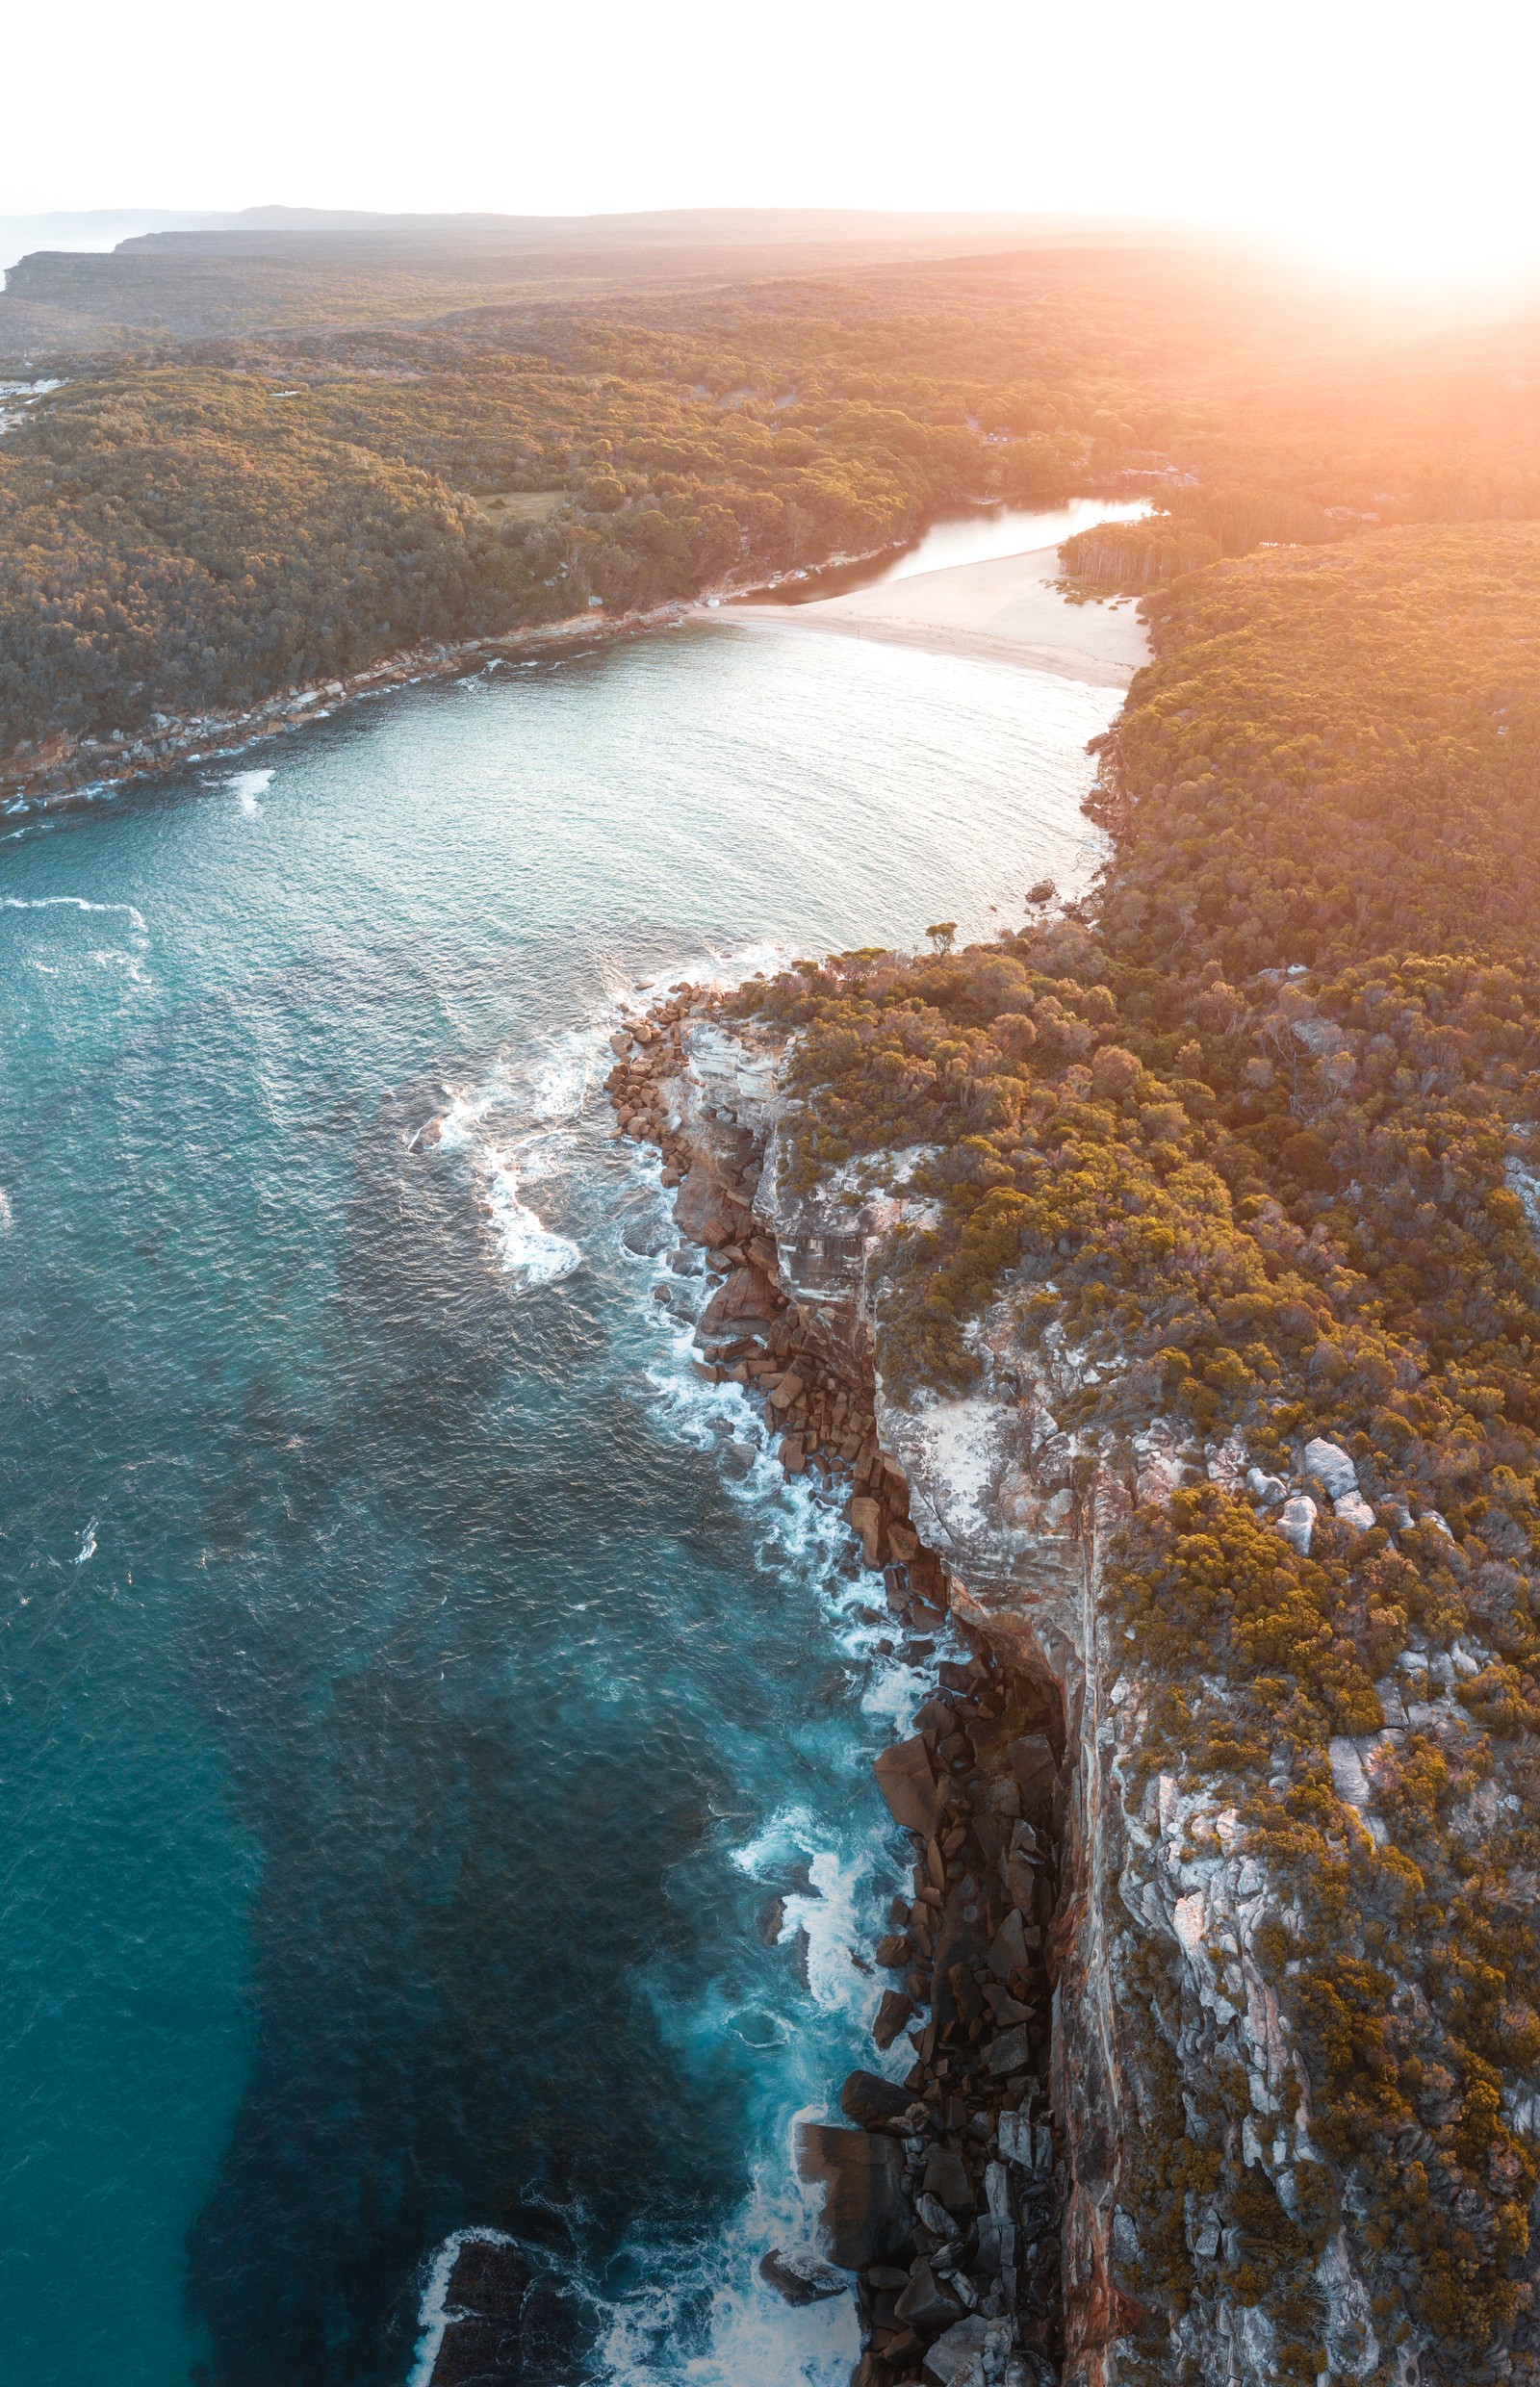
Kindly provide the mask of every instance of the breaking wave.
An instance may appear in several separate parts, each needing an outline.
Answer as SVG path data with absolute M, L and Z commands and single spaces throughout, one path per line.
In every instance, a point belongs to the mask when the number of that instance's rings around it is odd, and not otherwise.
M 125 903 L 100 903 L 71 895 L 63 895 L 30 898 L 0 895 L 0 909 L 34 911 L 58 908 L 70 909 L 89 914 L 121 914 L 128 918 L 136 935 L 148 937 L 147 923 L 136 906 Z
M 274 776 L 271 767 L 240 772 L 230 776 L 223 784 L 234 797 L 244 817 L 254 819 L 262 817 L 264 809 L 260 800 L 270 785 Z
M 420 2333 L 407 2387 L 428 2387 L 446 2328 L 455 2311 L 447 2300 L 452 2272 L 462 2247 L 470 2243 L 512 2246 L 516 2242 L 506 2234 L 491 2228 L 474 2227 L 454 2232 L 438 2250 L 433 2259 L 420 2305 L 419 2322 Z
M 808 1477 L 786 1478 L 744 1387 L 706 1382 L 694 1373 L 693 1321 L 707 1292 L 704 1272 L 680 1274 L 670 1206 L 653 1151 L 639 1148 L 626 1176 L 641 1211 L 629 1213 L 630 1240 L 616 1236 L 616 1259 L 633 1271 L 635 1313 L 650 1343 L 645 1398 L 680 1441 L 715 1450 L 729 1496 L 749 1508 L 758 1534 L 762 1566 L 812 1587 L 828 1637 L 828 1656 L 860 1678 L 859 1718 L 836 1714 L 803 1731 L 816 1794 L 766 1801 L 759 1820 L 722 1852 L 731 1870 L 775 1894 L 774 1942 L 793 1958 L 750 2006 L 710 1983 L 659 2017 L 686 2054 L 708 2059 L 712 2040 L 744 2039 L 761 2052 L 757 2096 L 744 2118 L 753 2186 L 716 2232 L 689 2243 L 658 2244 L 642 2229 L 626 2252 L 648 2284 L 604 2305 L 588 2374 L 605 2387 L 845 2387 L 860 2347 L 851 2297 L 792 2308 L 757 2273 L 766 2251 L 816 2246 L 822 2193 L 800 2178 L 794 2146 L 799 2122 L 838 2118 L 837 2092 L 847 2071 L 859 2066 L 900 2077 L 913 2058 L 904 2039 L 884 2058 L 869 2036 L 884 1986 L 864 1957 L 901 1876 L 896 1835 L 868 1791 L 872 1750 L 913 1716 L 937 1655 L 956 1654 L 948 1634 L 905 1649 L 880 1577 L 865 1570 L 841 1509 Z M 741 978 L 775 955 L 723 958 L 723 978 Z M 784 1769 L 766 1766 L 766 1790 Z
M 503 1268 L 524 1291 L 558 1283 L 582 1266 L 580 1245 L 551 1227 L 525 1196 L 531 1185 L 549 1184 L 561 1203 L 575 1157 L 575 1137 L 602 1048 L 602 1028 L 569 1034 L 531 1062 L 504 1062 L 477 1091 L 449 1091 L 449 1106 L 436 1123 L 438 1149 L 466 1156 L 498 1242 Z

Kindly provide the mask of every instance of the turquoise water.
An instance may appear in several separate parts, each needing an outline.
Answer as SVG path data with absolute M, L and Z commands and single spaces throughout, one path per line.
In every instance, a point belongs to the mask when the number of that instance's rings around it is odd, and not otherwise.
M 293 740 L 0 839 L 0 1778 L 9 1830 L 0 1931 L 0 2346 L 8 2387 L 347 2387 L 412 2376 L 434 2252 L 456 2228 L 493 2225 L 544 2247 L 571 2343 L 551 2377 L 842 2387 L 856 2341 L 848 2303 L 793 2315 L 754 2279 L 757 2255 L 812 2226 L 786 2160 L 793 2115 L 823 2110 L 866 2040 L 880 1984 L 851 1961 L 893 1887 L 898 1857 L 866 1768 L 914 1687 L 838 1521 L 726 1443 L 754 1433 L 739 1393 L 695 1380 L 653 1165 L 608 1141 L 601 1089 L 611 1003 L 637 980 L 763 952 L 918 937 L 939 911 L 979 932 L 1010 920 L 1044 870 L 1067 886 L 1086 872 L 1084 744 L 1116 711 L 1116 692 L 896 648 L 706 627 L 356 707 Z M 415 1131 L 448 1109 L 445 1147 L 415 1152 Z

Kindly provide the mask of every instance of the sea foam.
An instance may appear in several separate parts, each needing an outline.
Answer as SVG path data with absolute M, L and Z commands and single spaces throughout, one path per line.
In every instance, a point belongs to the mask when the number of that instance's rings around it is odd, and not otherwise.
M 129 919 L 134 930 L 141 937 L 148 937 L 147 926 L 143 916 L 134 905 L 123 903 L 99 903 L 70 894 L 30 898 L 0 895 L 0 909 L 22 911 L 41 911 L 58 908 L 71 909 L 87 914 L 122 914 Z
M 662 2034 L 687 2064 L 710 2069 L 724 2041 L 754 2047 L 759 2059 L 752 2103 L 742 2117 L 750 2188 L 711 2231 L 681 2236 L 640 2218 L 602 2277 L 575 2258 L 552 2266 L 593 2336 L 582 2373 L 599 2387 L 846 2387 L 860 2346 L 853 2297 L 792 2308 L 757 2272 L 766 2250 L 816 2247 L 823 2192 L 799 2173 L 795 2135 L 802 2120 L 837 2118 L 838 2084 L 856 2063 L 898 2077 L 912 2058 L 906 2040 L 881 2056 L 869 2035 L 884 1985 L 864 1959 L 901 1875 L 902 1854 L 884 1809 L 862 1789 L 873 1746 L 907 1729 L 930 1678 L 893 1651 L 904 1632 L 887 1612 L 883 1578 L 863 1568 L 841 1503 L 813 1475 L 788 1479 L 747 1389 L 696 1374 L 695 1316 L 709 1293 L 704 1265 L 669 1266 L 678 1238 L 655 1147 L 581 1133 L 586 1095 L 604 1061 L 610 1019 L 529 1061 L 504 1065 L 485 1088 L 450 1099 L 440 1144 L 470 1155 L 512 1268 L 526 1273 L 550 1248 L 578 1255 L 524 1200 L 532 1187 L 558 1185 L 605 1216 L 594 1241 L 595 1261 L 631 1283 L 632 1392 L 657 1432 L 720 1466 L 722 1494 L 752 1515 L 761 1568 L 812 1591 L 832 1658 L 860 1674 L 859 1721 L 810 1717 L 797 1733 L 828 1796 L 770 1799 L 720 1851 L 726 1868 L 782 1900 L 775 1943 L 784 1954 L 766 1977 L 706 1980 L 682 1996 L 665 1976 L 645 1984 Z M 679 977 L 731 986 L 783 958 L 769 946 L 714 956 L 624 991 L 627 1010 L 643 1010 Z M 438 2251 L 424 2292 L 414 2387 L 427 2387 L 442 2337 L 457 2238 Z M 616 2294 L 614 2272 L 636 2283 Z
M 228 791 L 233 794 L 243 816 L 252 819 L 262 818 L 264 809 L 260 800 L 273 782 L 274 770 L 270 768 L 244 771 L 232 775 L 225 783 Z
M 530 1185 L 545 1182 L 557 1186 L 572 1173 L 575 1133 L 602 1045 L 603 1031 L 598 1026 L 558 1039 L 535 1056 L 501 1063 L 487 1083 L 475 1091 L 451 1090 L 438 1138 L 439 1150 L 466 1155 L 488 1213 L 505 1270 L 523 1290 L 531 1290 L 559 1282 L 583 1265 L 581 1245 L 549 1226 L 524 1195 Z
M 853 2297 L 792 2308 L 757 2273 L 766 2250 L 817 2247 L 822 2195 L 797 2169 L 796 2130 L 805 2119 L 837 2119 L 838 2082 L 856 2063 L 899 2078 L 913 2053 L 903 2039 L 884 2057 L 869 2037 L 884 1985 L 863 1959 L 902 1873 L 895 1834 L 876 1802 L 849 1798 L 869 1763 L 868 1743 L 907 1730 L 931 1678 L 894 1651 L 903 1630 L 886 1612 L 883 1578 L 862 1567 L 841 1504 L 812 1476 L 786 1478 L 745 1387 L 706 1381 L 696 1373 L 693 1312 L 708 1293 L 705 1273 L 684 1275 L 627 1242 L 616 1219 L 612 1262 L 634 1276 L 637 1318 L 650 1348 L 637 1389 L 658 1429 L 700 1451 L 756 1450 L 748 1469 L 724 1475 L 723 1492 L 755 1515 L 762 1566 L 812 1587 L 828 1630 L 830 1652 L 860 1668 L 862 1732 L 809 1720 L 807 1738 L 816 1776 L 831 1777 L 829 1800 L 777 1804 L 725 1857 L 734 1871 L 782 1897 L 775 1943 L 799 1955 L 773 1983 L 759 1983 L 749 2006 L 718 1981 L 658 2017 L 666 2035 L 702 2061 L 712 2041 L 732 2035 L 763 2053 L 755 2108 L 744 2117 L 753 2185 L 718 2229 L 693 2241 L 655 2240 L 641 2222 L 623 2251 L 626 2268 L 646 2283 L 609 2302 L 588 2374 L 606 2387 L 846 2387 L 860 2346 Z M 627 1179 L 645 1198 L 629 1224 L 669 1221 L 670 1204 L 652 1147 L 620 1147 L 632 1157 Z M 740 954 L 715 964 L 727 984 L 750 974 Z M 932 1638 L 939 1654 L 961 1654 L 946 1630 Z
M 449 2303 L 448 2297 L 454 2267 L 462 2247 L 467 2244 L 515 2245 L 515 2240 L 493 2228 L 474 2227 L 452 2233 L 437 2250 L 431 2263 L 420 2306 L 419 2323 L 420 2332 L 406 2387 L 428 2387 L 448 2324 L 456 2313 Z

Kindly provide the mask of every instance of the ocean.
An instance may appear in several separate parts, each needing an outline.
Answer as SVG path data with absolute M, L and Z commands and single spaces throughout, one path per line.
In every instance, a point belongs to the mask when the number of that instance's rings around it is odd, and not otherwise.
M 873 2061 L 870 1945 L 906 1862 L 869 1773 L 925 1680 L 837 1515 L 778 1475 L 739 1389 L 703 1385 L 688 1364 L 696 1263 L 678 1253 L 654 1157 L 613 1141 L 603 1087 L 615 1002 L 637 988 L 851 943 L 917 943 L 939 913 L 975 937 L 1019 921 L 1029 885 L 1084 886 L 1098 857 L 1079 806 L 1118 692 L 877 642 L 755 635 L 727 619 L 397 693 L 263 748 L 0 836 L 0 1784 L 7 1821 L 1 1932 L 0 2376 L 27 2387 L 403 2387 L 426 2377 L 453 2233 L 493 2228 L 526 2243 L 546 2276 L 530 2380 L 631 2387 L 843 2387 L 859 2345 L 850 2298 L 793 2312 L 756 2276 L 763 2250 L 810 2241 L 816 2211 L 791 2170 L 795 2118 L 833 2113 L 845 2071 Z

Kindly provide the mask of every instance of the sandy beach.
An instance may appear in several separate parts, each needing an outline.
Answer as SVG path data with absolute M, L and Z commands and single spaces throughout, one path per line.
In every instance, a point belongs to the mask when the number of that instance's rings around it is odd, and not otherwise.
M 1052 584 L 1059 573 L 1056 548 L 943 569 L 887 582 L 854 593 L 797 605 L 733 604 L 716 617 L 761 629 L 838 632 L 994 659 L 1099 685 L 1125 686 L 1149 656 L 1148 643 L 1132 603 L 1069 604 Z

